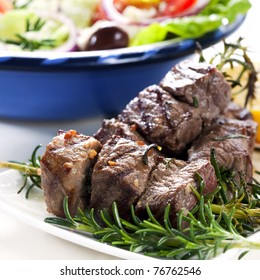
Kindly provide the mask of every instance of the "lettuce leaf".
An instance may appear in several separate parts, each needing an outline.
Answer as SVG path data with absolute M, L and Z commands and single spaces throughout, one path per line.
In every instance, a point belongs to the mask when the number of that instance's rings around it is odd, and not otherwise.
M 224 22 L 232 23 L 236 19 L 238 15 L 243 15 L 247 13 L 251 6 L 250 2 L 247 0 L 211 0 L 207 6 L 199 13 L 197 15 L 178 18 L 170 19 L 165 22 L 158 23 L 154 23 L 144 28 L 133 37 L 131 44 L 131 46 L 136 46 L 154 43 L 162 41 L 166 39 L 169 34 L 183 39 L 194 38 L 198 38 L 211 31 L 213 31 L 222 26 Z

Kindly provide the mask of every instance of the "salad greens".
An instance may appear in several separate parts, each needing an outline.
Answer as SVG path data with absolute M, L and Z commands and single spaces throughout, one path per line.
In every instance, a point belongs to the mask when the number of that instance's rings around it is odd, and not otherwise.
M 10 50 L 27 50 L 31 51 L 38 50 L 60 50 L 58 47 L 65 45 L 62 51 L 89 50 L 87 47 L 92 35 L 101 29 L 112 24 L 127 33 L 128 39 L 123 47 L 127 47 L 144 45 L 164 41 L 170 38 L 177 38 L 178 40 L 201 37 L 207 33 L 215 30 L 220 27 L 233 22 L 240 15 L 245 15 L 251 6 L 249 0 L 220 0 L 160 1 L 101 0 L 17 0 L 13 1 L 5 0 L 0 0 L 0 48 Z M 27 21 L 32 18 L 39 17 L 45 21 L 43 28 L 28 33 L 26 29 Z M 110 48 L 118 48 L 111 38 Z M 179 15 L 171 11 L 175 9 L 179 10 Z M 109 33 L 106 37 L 113 38 L 113 34 Z M 165 5 L 164 13 L 161 11 Z M 43 18 L 41 13 L 46 13 Z M 190 6 L 185 8 L 188 2 Z
M 168 19 L 167 21 L 159 23 L 154 23 L 143 29 L 134 37 L 131 43 L 132 46 L 136 46 L 141 45 L 159 42 L 165 40 L 169 34 L 169 32 L 173 36 L 180 37 L 185 39 L 190 38 L 197 38 L 203 35 L 208 32 L 216 30 L 219 27 L 228 23 L 232 23 L 237 17 L 239 15 L 244 15 L 250 9 L 251 5 L 248 0 L 211 0 L 209 4 L 200 12 L 196 15 L 180 18 Z
M 32 10 L 22 9 L 14 9 L 3 15 L 0 19 L 0 42 L 4 43 L 9 46 L 9 50 L 17 51 L 21 49 L 24 50 L 28 50 L 32 51 L 42 49 L 52 49 L 59 46 L 63 44 L 67 41 L 70 32 L 69 28 L 56 18 L 46 17 L 46 15 L 38 14 Z

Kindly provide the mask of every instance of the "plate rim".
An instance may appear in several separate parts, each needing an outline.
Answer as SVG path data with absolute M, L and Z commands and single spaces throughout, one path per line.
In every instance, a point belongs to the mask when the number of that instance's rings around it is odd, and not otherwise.
M 6 195 L 1 192 L 1 188 L 5 185 L 0 182 L 0 209 L 13 216 L 19 218 L 23 222 L 28 225 L 43 231 L 54 236 L 95 251 L 116 257 L 123 259 L 130 260 L 153 260 L 155 259 L 141 254 L 130 252 L 130 251 L 115 247 L 105 243 L 100 242 L 90 236 L 83 235 L 64 229 L 55 226 L 47 223 L 33 216 L 29 215 L 29 213 L 22 211 L 18 211 L 22 209 L 14 203 L 8 203 L 10 199 L 9 197 L 10 193 L 6 194 Z M 4 176 L 20 176 L 19 172 L 11 170 L 0 172 L 0 179 Z M 20 196 L 21 200 L 24 199 L 24 193 L 17 195 Z M 46 211 L 46 215 L 49 217 L 53 216 Z M 36 203 L 44 203 L 43 199 Z M 11 193 L 12 196 L 17 193 Z

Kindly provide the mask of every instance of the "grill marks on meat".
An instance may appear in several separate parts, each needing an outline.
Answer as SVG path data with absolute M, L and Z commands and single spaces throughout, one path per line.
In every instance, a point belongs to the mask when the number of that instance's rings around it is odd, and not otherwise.
M 203 63 L 195 63 L 184 61 L 172 68 L 161 81 L 160 85 L 153 85 L 140 92 L 139 95 L 130 102 L 118 117 L 120 121 L 130 124 L 135 124 L 139 133 L 150 143 L 155 143 L 163 148 L 164 151 L 170 155 L 177 156 L 181 155 L 194 140 L 200 135 L 202 128 L 222 113 L 230 101 L 231 92 L 231 88 L 222 75 L 214 66 Z
M 205 130 L 201 136 L 194 142 L 191 148 L 188 152 L 189 157 L 189 161 L 197 161 L 198 159 L 205 158 L 209 160 L 211 148 L 214 148 L 217 156 L 217 160 L 219 165 L 235 171 L 236 173 L 243 172 L 247 182 L 251 182 L 253 167 L 251 158 L 253 150 L 257 126 L 255 122 L 250 120 L 244 121 L 222 117 L 215 120 L 209 128 Z M 239 183 L 239 178 L 237 175 L 236 179 Z
M 195 162 L 189 163 L 179 160 L 161 157 L 155 149 L 149 150 L 147 164 L 144 163 L 143 157 L 149 146 L 139 143 L 141 142 L 122 138 L 118 136 L 112 136 L 112 138 L 105 143 L 98 157 L 98 159 L 93 171 L 92 182 L 92 191 L 90 207 L 99 210 L 106 208 L 111 210 L 111 205 L 115 201 L 119 210 L 120 215 L 124 218 L 129 218 L 130 210 L 131 205 L 136 205 L 136 213 L 141 216 L 145 216 L 147 203 L 155 215 L 159 220 L 163 219 L 164 210 L 167 204 L 171 203 L 171 219 L 175 222 L 176 213 L 184 208 L 186 213 L 196 205 L 197 199 L 190 186 L 198 188 L 196 177 L 197 172 L 205 182 L 204 194 L 212 192 L 217 187 L 217 182 L 214 169 L 208 160 L 199 160 Z
M 164 151 L 176 155 L 180 155 L 185 150 L 187 145 L 199 135 L 202 129 L 202 122 L 198 109 L 187 104 L 176 100 L 167 92 L 157 85 L 153 85 L 140 92 L 138 96 L 129 103 L 119 116 L 119 120 L 125 123 L 136 125 L 138 131 L 149 143 L 155 143 L 163 148 Z
M 44 192 L 44 196 L 48 211 L 59 217 L 64 217 L 63 204 L 64 197 L 68 195 L 69 201 L 69 208 L 71 215 L 75 215 L 78 206 L 84 209 L 88 206 L 90 195 L 87 184 L 90 179 L 93 167 L 96 161 L 98 154 L 102 147 L 99 141 L 92 137 L 79 134 L 74 130 L 71 130 L 66 132 L 62 131 L 47 145 L 46 151 L 41 160 L 41 186 Z
M 102 126 L 94 135 L 95 138 L 100 141 L 103 145 L 115 135 L 119 136 L 122 138 L 129 139 L 135 141 L 141 141 L 145 143 L 146 142 L 136 130 L 136 125 L 130 125 L 126 123 L 121 122 L 118 120 L 114 118 L 110 119 L 107 119 L 103 120 Z
M 215 174 L 214 168 L 208 160 L 200 159 L 191 163 L 186 163 L 182 161 L 176 160 L 173 161 L 160 163 L 153 172 L 148 181 L 146 190 L 137 203 L 136 208 L 136 213 L 141 216 L 145 216 L 146 210 L 146 205 L 148 205 L 154 215 L 158 220 L 163 221 L 164 214 L 164 210 L 169 203 L 171 206 L 171 210 L 170 217 L 171 221 L 176 222 L 176 213 L 183 209 L 185 214 L 192 209 L 197 204 L 197 199 L 192 190 L 191 186 L 197 189 L 199 188 L 199 183 L 196 174 L 199 174 L 205 183 L 204 194 L 207 194 L 213 191 L 217 186 L 217 180 Z
M 92 182 L 92 191 L 90 207 L 99 210 L 106 208 L 111 209 L 111 205 L 115 201 L 122 217 L 126 217 L 129 212 L 131 204 L 135 204 L 146 188 L 147 182 L 151 172 L 160 158 L 158 154 L 154 149 L 150 149 L 147 155 L 147 163 L 144 162 L 143 157 L 147 150 L 148 146 L 139 142 L 114 136 L 109 141 L 104 144 L 103 148 L 99 154 L 98 159 L 93 171 Z
M 159 85 L 177 99 L 187 103 L 193 106 L 196 102 L 199 109 L 202 120 L 207 123 L 219 115 L 226 107 L 230 100 L 231 87 L 225 80 L 223 74 L 217 70 L 215 66 L 204 63 L 196 63 L 189 61 L 185 61 L 178 64 L 169 71 Z

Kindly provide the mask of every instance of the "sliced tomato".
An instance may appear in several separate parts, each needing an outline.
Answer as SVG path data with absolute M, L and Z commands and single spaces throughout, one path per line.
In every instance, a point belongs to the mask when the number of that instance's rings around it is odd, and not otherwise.
M 185 13 L 185 11 L 189 9 L 194 5 L 195 5 L 198 0 L 114 0 L 114 4 L 116 8 L 119 12 L 123 12 L 124 9 L 128 6 L 134 6 L 142 9 L 154 7 L 158 9 L 158 16 L 167 16 L 171 17 L 176 16 L 179 14 Z
M 105 11 L 104 10 L 102 5 L 98 5 L 96 10 L 94 14 L 93 15 L 92 20 L 92 24 L 93 24 L 98 21 L 101 20 L 106 20 L 108 19 Z
M 161 10 L 162 15 L 167 16 L 175 16 L 184 12 L 191 7 L 196 4 L 197 0 L 165 0 L 164 2 L 166 3 L 165 8 L 162 12 Z
M 7 11 L 12 9 L 12 5 L 10 1 L 6 0 L 0 0 L 0 13 L 3 13 Z
M 156 21 L 161 21 L 165 20 L 169 18 L 187 16 L 198 13 L 210 0 L 159 0 L 102 0 L 102 7 L 108 19 L 125 24 L 137 24 L 148 25 Z M 157 12 L 153 17 L 147 19 L 134 21 L 126 17 L 123 12 L 125 8 L 130 6 L 134 6 L 140 9 L 145 9 L 153 7 L 156 8 Z
M 157 9 L 158 5 L 163 1 L 159 0 L 114 0 L 114 4 L 118 11 L 122 12 L 127 6 L 134 6 L 140 8 L 147 8 L 156 7 Z

